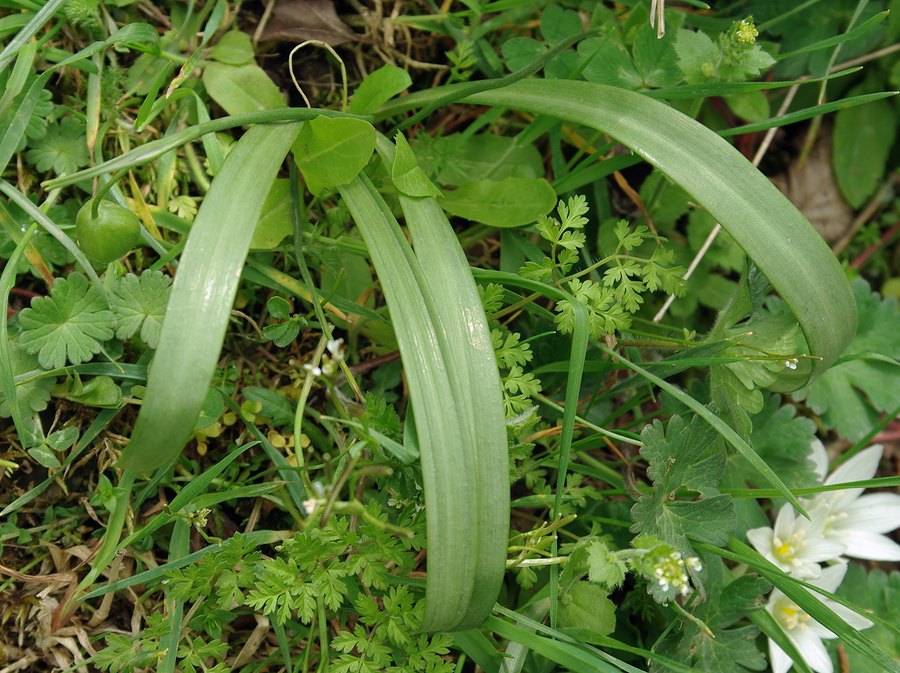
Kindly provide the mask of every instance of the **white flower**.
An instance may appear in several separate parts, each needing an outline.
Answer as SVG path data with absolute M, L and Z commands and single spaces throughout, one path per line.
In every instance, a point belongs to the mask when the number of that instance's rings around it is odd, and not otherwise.
M 847 548 L 844 554 L 854 558 L 885 561 L 900 561 L 900 546 L 883 534 L 900 527 L 900 495 L 893 493 L 882 493 L 862 495 L 864 488 L 822 492 L 807 501 L 810 510 L 820 510 L 825 519 L 824 537 L 828 540 L 845 544 Z M 817 440 L 812 445 L 812 458 L 816 465 L 817 472 L 826 485 L 830 485 L 871 479 L 876 473 L 883 451 L 882 446 L 876 444 L 862 451 L 834 470 L 831 475 L 825 478 L 828 464 L 826 452 L 821 442 Z
M 832 661 L 821 640 L 837 638 L 835 634 L 814 620 L 781 591 L 774 589 L 770 597 L 766 608 L 783 629 L 809 667 L 818 673 L 833 673 Z M 833 593 L 843 580 L 847 567 L 845 563 L 839 563 L 822 569 L 820 577 L 809 583 Z M 823 603 L 850 625 L 859 630 L 872 626 L 873 622 L 829 599 L 824 599 Z M 773 641 L 769 640 L 770 663 L 773 673 L 786 673 L 792 667 L 792 659 Z
M 821 509 L 810 512 L 811 521 L 796 515 L 792 506 L 786 504 L 778 513 L 774 528 L 762 527 L 747 531 L 747 538 L 760 554 L 784 571 L 800 579 L 817 578 L 821 572 L 820 562 L 838 558 L 846 549 L 845 545 L 838 541 L 826 540 L 823 535 L 827 520 L 827 512 Z

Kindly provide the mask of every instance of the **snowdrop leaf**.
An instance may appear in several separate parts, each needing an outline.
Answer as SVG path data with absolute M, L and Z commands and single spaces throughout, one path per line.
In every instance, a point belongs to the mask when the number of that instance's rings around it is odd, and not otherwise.
M 23 330 L 19 343 L 28 353 L 37 354 L 39 363 L 47 370 L 62 367 L 68 362 L 78 364 L 89 360 L 100 351 L 102 342 L 112 338 L 115 319 L 102 292 L 79 273 L 72 273 L 65 279 L 57 279 L 49 297 L 38 297 L 33 300 L 30 308 L 23 310 L 20 316 L 20 324 Z
M 733 502 L 731 496 L 719 493 L 718 485 L 724 473 L 726 454 L 716 431 L 698 417 L 694 417 L 689 426 L 677 415 L 671 418 L 665 431 L 659 420 L 646 427 L 641 436 L 643 443 L 641 454 L 649 463 L 647 474 L 653 482 L 652 493 L 641 495 L 631 511 L 632 532 L 653 536 L 670 544 L 684 553 L 694 553 L 687 538 L 723 545 L 736 524 Z M 692 492 L 689 497 L 678 497 L 677 493 L 681 488 Z

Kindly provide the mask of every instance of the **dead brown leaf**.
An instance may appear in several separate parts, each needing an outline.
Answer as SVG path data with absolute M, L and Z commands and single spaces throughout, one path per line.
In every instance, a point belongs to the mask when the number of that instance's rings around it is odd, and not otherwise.
M 816 143 L 805 161 L 801 163 L 796 161 L 789 166 L 787 173 L 772 179 L 776 185 L 810 221 L 826 241 L 832 242 L 840 238 L 851 225 L 853 218 L 853 211 L 841 195 L 836 184 L 831 162 L 831 134 L 829 129 L 823 128 Z
M 332 0 L 271 0 L 276 3 L 271 16 L 260 36 L 261 41 L 267 40 L 298 43 L 307 40 L 319 40 L 332 46 L 336 46 L 357 39 L 356 34 L 338 17 Z

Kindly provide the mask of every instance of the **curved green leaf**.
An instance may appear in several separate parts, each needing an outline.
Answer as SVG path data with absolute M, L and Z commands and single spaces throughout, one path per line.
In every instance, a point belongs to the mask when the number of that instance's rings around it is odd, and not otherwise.
M 508 453 L 501 383 L 490 332 L 479 295 L 465 255 L 449 222 L 434 198 L 414 198 L 401 194 L 399 199 L 415 248 L 415 254 L 422 270 L 422 290 L 431 319 L 436 328 L 444 360 L 448 364 L 451 392 L 460 413 L 459 422 L 469 463 L 474 467 L 470 477 L 474 482 L 474 498 L 471 502 L 460 501 L 456 506 L 473 510 L 475 521 L 474 530 L 458 529 L 459 545 L 474 545 L 476 550 L 474 585 L 466 617 L 453 628 L 463 629 L 478 625 L 487 617 L 496 601 L 505 571 L 509 517 Z M 444 474 L 451 487 L 460 479 L 460 475 Z M 426 615 L 436 600 L 433 596 L 426 603 Z M 393 148 L 380 146 L 387 158 Z M 429 562 L 429 576 L 437 569 Z M 398 151 L 405 141 L 398 138 Z M 431 413 L 444 413 L 440 408 Z
M 256 222 L 282 161 L 299 130 L 297 123 L 254 127 L 244 135 L 227 157 L 220 173 L 216 176 L 191 229 L 172 289 L 153 365 L 149 373 L 147 392 L 130 441 L 119 462 L 121 466 L 133 470 L 149 470 L 164 465 L 177 455 L 189 438 L 202 406 L 217 363 L 238 284 Z
M 452 630 L 468 618 L 478 563 L 476 544 L 470 544 L 472 532 L 477 530 L 476 476 L 471 453 L 465 450 L 467 441 L 459 405 L 452 392 L 451 376 L 444 352 L 423 291 L 425 284 L 421 269 L 400 229 L 383 200 L 366 177 L 362 175 L 339 190 L 367 245 L 386 297 L 409 383 L 409 396 L 415 411 L 415 426 L 419 441 L 427 516 L 428 565 L 425 628 L 431 630 Z
M 796 389 L 812 376 L 818 376 L 836 360 L 853 337 L 856 327 L 856 310 L 849 283 L 829 247 L 790 201 L 735 149 L 714 132 L 672 108 L 634 92 L 588 82 L 553 80 L 525 80 L 505 87 L 476 94 L 463 99 L 473 104 L 506 106 L 554 116 L 610 134 L 670 177 L 713 215 L 754 261 L 796 316 L 808 342 L 810 352 L 817 360 L 810 370 L 783 376 L 779 383 L 782 390 Z M 426 106 L 443 92 L 432 91 L 403 98 L 403 107 Z

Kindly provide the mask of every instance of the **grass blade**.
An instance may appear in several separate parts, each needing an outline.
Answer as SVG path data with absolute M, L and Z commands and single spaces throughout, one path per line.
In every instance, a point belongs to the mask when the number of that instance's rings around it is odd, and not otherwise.
M 149 470 L 163 465 L 174 458 L 189 438 L 215 370 L 253 230 L 248 224 L 257 220 L 276 173 L 299 129 L 297 124 L 254 127 L 238 142 L 215 178 L 192 227 L 173 286 L 153 366 L 149 372 L 147 392 L 130 441 L 120 460 L 120 465 L 137 471 Z

